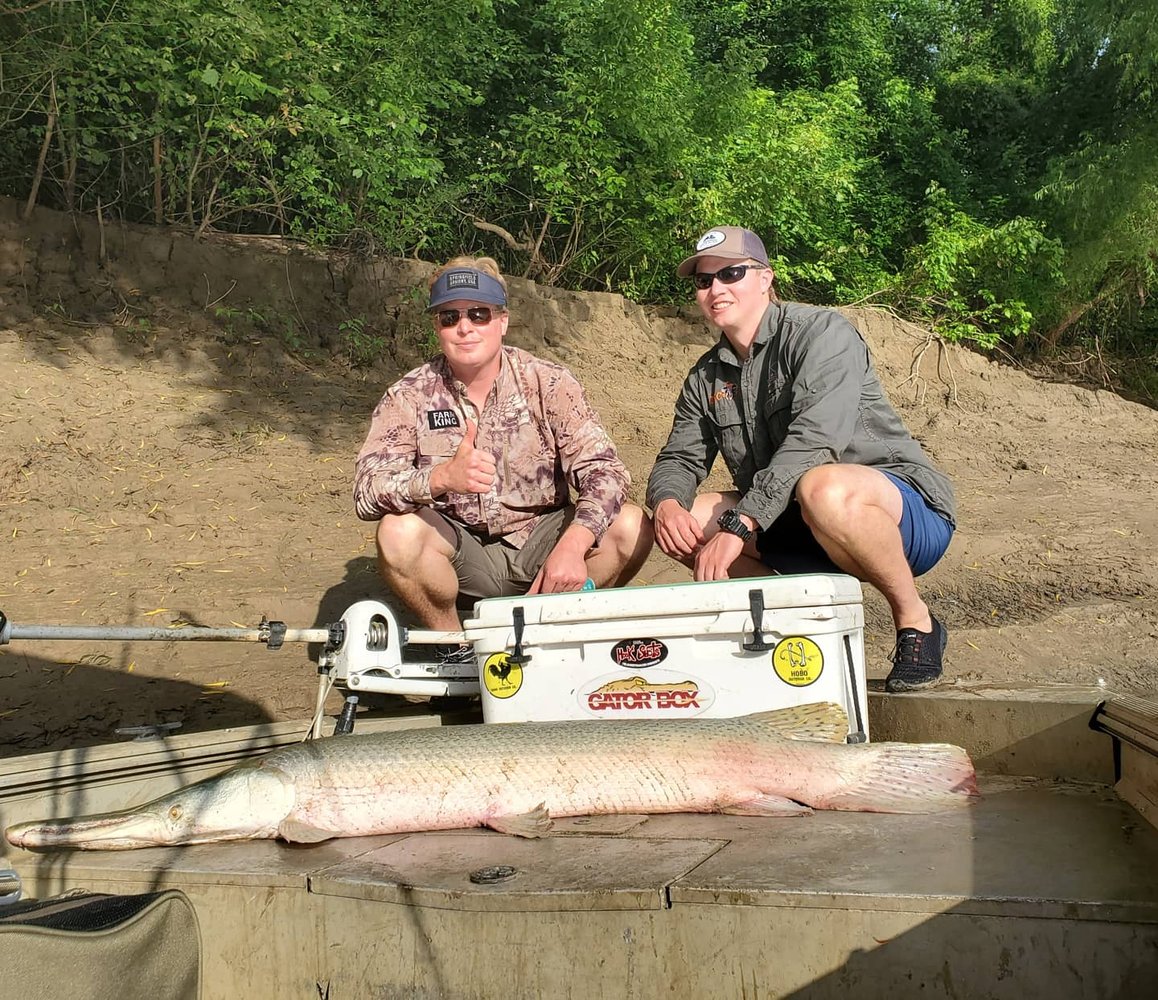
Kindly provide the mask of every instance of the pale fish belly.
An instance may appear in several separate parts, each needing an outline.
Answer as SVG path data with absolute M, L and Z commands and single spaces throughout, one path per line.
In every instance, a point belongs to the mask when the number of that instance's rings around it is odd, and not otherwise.
M 719 801 L 731 801 L 751 785 L 735 782 L 734 773 L 709 757 L 706 766 L 689 766 L 686 756 L 684 761 L 605 754 L 567 754 L 542 757 L 531 754 L 506 757 L 455 757 L 345 775 L 340 781 L 296 781 L 297 798 L 289 818 L 305 826 L 353 835 L 474 827 L 541 809 L 556 817 L 638 812 L 711 811 Z
M 712 811 L 718 804 L 758 794 L 752 782 L 738 776 L 731 736 L 722 742 L 708 731 L 692 733 L 681 719 L 680 730 L 670 734 L 641 723 L 562 723 L 530 727 L 497 725 L 407 732 L 407 740 L 346 737 L 280 752 L 267 760 L 292 774 L 297 794 L 290 820 L 308 827 L 351 835 L 477 826 L 544 808 L 553 817 L 632 812 Z

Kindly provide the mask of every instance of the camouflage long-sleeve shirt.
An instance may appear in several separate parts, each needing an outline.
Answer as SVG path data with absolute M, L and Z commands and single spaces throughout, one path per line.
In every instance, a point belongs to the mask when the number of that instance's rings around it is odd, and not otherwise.
M 369 433 L 357 458 L 353 493 L 356 512 L 363 520 L 375 520 L 386 514 L 408 513 L 426 505 L 466 526 L 474 534 L 491 539 L 499 537 L 521 548 L 542 515 L 574 501 L 576 522 L 590 529 L 598 542 L 623 505 L 631 478 L 575 377 L 563 366 L 539 359 L 521 349 L 505 346 L 502 350 L 500 372 L 480 414 L 442 356 L 409 373 L 388 389 L 373 413 Z M 434 499 L 429 491 L 432 469 L 454 457 L 470 420 L 479 424 L 475 446 L 493 454 L 497 469 L 492 489 L 486 494 L 447 493 Z

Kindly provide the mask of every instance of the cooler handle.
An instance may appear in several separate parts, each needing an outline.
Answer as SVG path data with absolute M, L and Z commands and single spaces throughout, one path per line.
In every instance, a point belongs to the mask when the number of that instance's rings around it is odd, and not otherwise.
M 764 603 L 762 590 L 754 589 L 749 591 L 750 610 L 753 626 L 753 636 L 751 640 L 742 642 L 742 648 L 749 652 L 764 652 L 774 647 L 764 639 L 763 630 L 763 623 Z
M 508 655 L 508 661 L 513 664 L 524 665 L 530 661 L 531 657 L 523 653 L 523 635 L 525 624 L 525 614 L 522 606 L 515 606 L 512 611 L 512 622 L 514 633 L 514 648 L 513 653 Z

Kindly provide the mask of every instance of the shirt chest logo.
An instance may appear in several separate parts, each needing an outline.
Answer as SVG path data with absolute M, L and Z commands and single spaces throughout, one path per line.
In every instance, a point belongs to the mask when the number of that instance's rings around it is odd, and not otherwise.
M 735 387 L 734 383 L 729 382 L 723 384 L 718 390 L 710 395 L 708 399 L 709 405 L 714 406 L 722 401 L 734 399 Z
M 438 430 L 448 428 L 456 428 L 461 426 L 458 415 L 454 410 L 448 409 L 441 410 L 431 410 L 426 413 L 428 423 L 430 430 Z

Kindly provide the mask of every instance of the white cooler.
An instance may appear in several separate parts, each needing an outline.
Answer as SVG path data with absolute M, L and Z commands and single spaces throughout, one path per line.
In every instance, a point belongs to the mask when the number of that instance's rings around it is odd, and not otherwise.
M 478 602 L 463 629 L 478 655 L 483 716 L 487 723 L 581 719 L 729 717 L 820 701 L 840 703 L 848 712 L 850 742 L 864 742 L 868 737 L 861 584 L 852 576 L 813 574 L 489 599 Z

